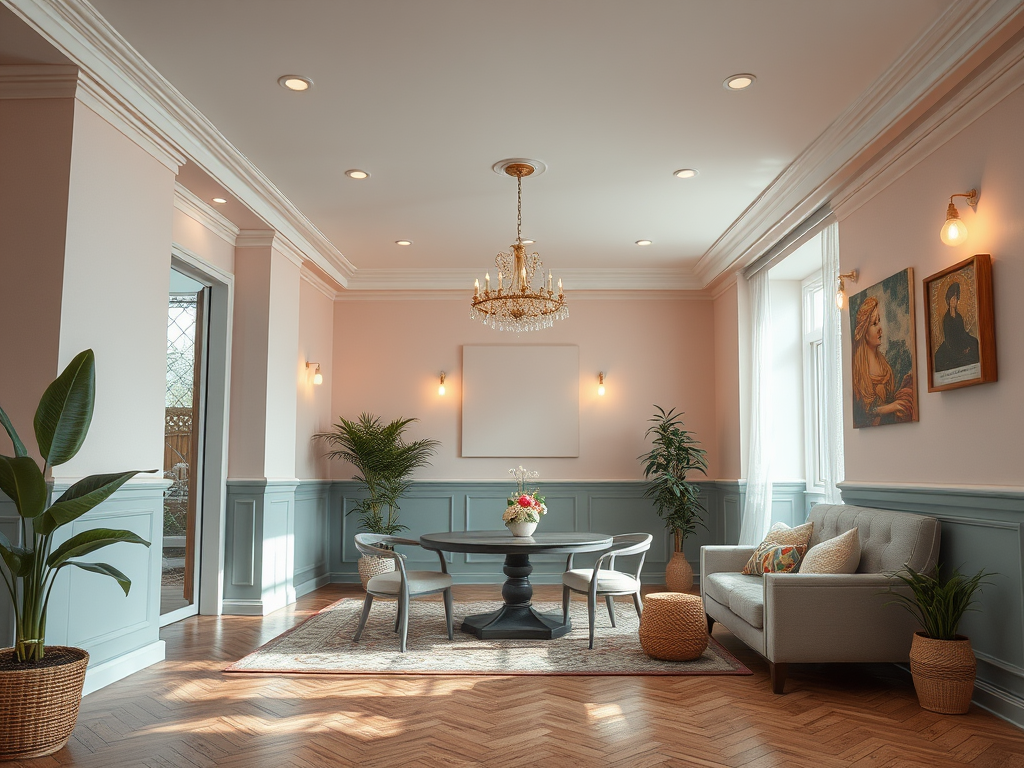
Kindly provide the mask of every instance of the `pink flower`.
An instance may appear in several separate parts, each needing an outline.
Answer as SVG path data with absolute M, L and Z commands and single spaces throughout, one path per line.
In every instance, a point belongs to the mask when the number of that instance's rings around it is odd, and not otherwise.
M 533 503 L 533 499 L 526 495 L 522 495 L 518 498 L 517 503 L 522 507 L 527 508 L 531 507 Z

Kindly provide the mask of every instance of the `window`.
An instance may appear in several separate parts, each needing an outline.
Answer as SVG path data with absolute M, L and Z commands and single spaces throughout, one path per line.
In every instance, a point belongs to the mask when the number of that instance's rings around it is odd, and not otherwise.
M 803 351 L 805 450 L 805 474 L 807 491 L 811 493 L 824 493 L 827 455 L 826 448 L 826 413 L 827 403 L 825 385 L 823 338 L 824 302 L 825 297 L 820 271 L 802 282 Z

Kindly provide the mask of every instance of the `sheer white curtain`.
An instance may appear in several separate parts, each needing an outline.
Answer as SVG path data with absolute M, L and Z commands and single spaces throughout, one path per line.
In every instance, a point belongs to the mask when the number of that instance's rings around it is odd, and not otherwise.
M 771 323 L 769 269 L 763 268 L 748 278 L 751 301 L 751 387 L 749 447 L 746 492 L 740 527 L 739 543 L 743 545 L 755 545 L 761 542 L 770 526 L 772 508 L 771 455 L 772 451 L 771 430 L 771 388 L 772 332 Z
M 825 290 L 822 347 L 824 363 L 825 412 L 824 427 L 824 445 L 820 447 L 826 452 L 824 468 L 825 504 L 839 504 L 843 502 L 837 486 L 844 478 L 842 359 L 841 334 L 842 312 L 835 303 L 833 291 L 837 289 L 840 270 L 838 233 L 838 223 L 834 221 L 822 231 L 822 274 Z

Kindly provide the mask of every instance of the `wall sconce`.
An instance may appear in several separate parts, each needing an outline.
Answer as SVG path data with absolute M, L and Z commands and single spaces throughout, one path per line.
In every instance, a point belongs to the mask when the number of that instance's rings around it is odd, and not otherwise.
M 321 385 L 323 381 L 323 377 L 320 368 L 320 364 L 315 362 L 308 362 L 307 360 L 306 364 L 307 372 L 311 367 L 315 367 L 313 378 L 314 385 Z
M 604 396 L 605 394 L 604 378 L 605 376 L 604 372 L 600 372 L 598 380 L 599 380 L 599 385 L 597 390 L 598 396 Z
M 446 391 L 445 384 L 445 379 L 446 375 L 443 370 L 440 374 L 439 380 L 438 395 L 440 396 L 444 396 Z
M 967 237 L 967 229 L 960 217 L 957 209 L 953 202 L 954 197 L 962 196 L 967 198 L 966 203 L 972 207 L 976 207 L 978 192 L 976 188 L 972 188 L 968 193 L 960 193 L 952 195 L 947 210 L 946 220 L 941 229 L 940 236 L 943 243 L 953 246 L 963 243 Z
M 856 283 L 858 278 L 858 273 L 855 269 L 846 273 L 840 273 L 839 278 L 838 287 L 835 299 L 837 307 L 841 310 L 844 308 L 846 299 L 845 290 L 845 285 L 844 280 L 848 279 L 852 282 Z

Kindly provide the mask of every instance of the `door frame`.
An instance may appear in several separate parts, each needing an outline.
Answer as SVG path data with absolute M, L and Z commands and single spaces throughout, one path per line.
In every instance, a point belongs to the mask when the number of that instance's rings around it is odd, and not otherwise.
M 199 590 L 198 610 L 200 615 L 217 615 L 222 614 L 227 475 L 228 469 L 228 440 L 230 389 L 231 338 L 234 294 L 234 277 L 178 243 L 173 243 L 170 267 L 204 284 L 210 289 L 208 331 L 204 446 L 200 498 L 201 502 L 200 529 L 197 536 L 196 559 L 198 566 Z

